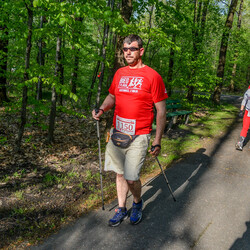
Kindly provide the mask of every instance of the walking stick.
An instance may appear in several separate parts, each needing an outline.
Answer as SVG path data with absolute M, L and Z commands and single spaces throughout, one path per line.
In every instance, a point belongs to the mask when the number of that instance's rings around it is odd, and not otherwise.
M 158 163 L 164 177 L 170 192 L 173 198 L 174 202 L 176 202 L 176 200 L 173 193 L 168 181 L 168 180 L 164 171 L 161 165 L 157 156 L 155 156 L 155 158 Z M 156 146 L 151 146 L 151 151 L 154 151 L 155 147 Z
M 99 156 L 99 160 L 100 178 L 101 189 L 102 203 L 102 210 L 104 210 L 104 204 L 103 193 L 102 176 L 102 169 L 101 152 L 100 135 L 99 124 L 99 120 L 96 121 L 97 129 L 98 144 Z M 96 107 L 99 107 L 100 102 L 100 98 L 101 90 L 103 79 L 105 66 L 104 61 L 101 64 L 101 72 L 99 73 L 100 77 L 99 80 L 97 96 L 96 101 Z M 99 108 L 95 108 L 95 113 L 98 114 L 99 110 Z M 105 53 L 105 45 L 103 45 L 104 51 Z M 105 58 L 105 54 L 103 54 L 104 60 Z M 104 35 L 106 34 L 105 32 Z M 106 33 L 106 30 L 105 31 Z
M 99 120 L 96 120 L 97 130 L 98 147 L 99 155 L 99 162 L 100 178 L 101 189 L 102 203 L 102 210 L 104 210 L 104 204 L 103 191 L 102 176 L 102 167 L 101 152 L 100 134 L 99 125 Z M 95 111 L 96 115 L 99 111 L 99 109 L 96 108 Z

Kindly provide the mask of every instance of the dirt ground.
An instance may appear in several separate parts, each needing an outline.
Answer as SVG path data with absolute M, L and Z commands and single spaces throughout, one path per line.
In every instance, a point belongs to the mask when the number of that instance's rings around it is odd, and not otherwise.
M 57 124 L 55 130 L 55 142 L 51 145 L 46 143 L 47 132 L 34 123 L 25 130 L 21 152 L 14 153 L 16 135 L 18 130 L 18 121 L 15 115 L 11 114 L 5 114 L 0 110 L 1 114 L 0 129 L 0 136 L 6 140 L 0 141 L 0 248 L 11 242 L 20 241 L 30 235 L 34 239 L 34 232 L 37 231 L 37 239 L 39 240 L 39 235 L 45 231 L 49 233 L 55 229 L 66 221 L 73 219 L 81 214 L 85 213 L 90 209 L 98 205 L 99 189 L 99 163 L 95 123 L 92 119 L 78 118 L 61 113 L 57 118 Z M 108 126 L 108 116 L 101 123 L 101 131 L 103 136 L 107 126 Z M 104 175 L 104 182 L 113 182 L 113 175 Z M 91 204 L 85 202 L 89 195 L 94 193 Z M 105 136 L 102 137 L 102 145 L 105 145 Z

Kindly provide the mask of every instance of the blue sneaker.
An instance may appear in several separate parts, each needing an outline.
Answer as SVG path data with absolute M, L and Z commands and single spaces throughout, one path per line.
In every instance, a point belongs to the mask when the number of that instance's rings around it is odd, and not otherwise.
M 128 218 L 128 214 L 127 209 L 123 212 L 122 213 L 121 208 L 117 208 L 116 210 L 115 208 L 115 214 L 113 218 L 109 220 L 109 226 L 115 227 L 116 226 L 120 225 L 122 221 Z
M 144 202 L 142 199 L 141 202 L 138 204 L 137 205 L 134 201 L 133 204 L 132 209 L 130 217 L 130 220 L 131 224 L 135 225 L 139 223 L 141 221 L 142 217 L 142 210 Z

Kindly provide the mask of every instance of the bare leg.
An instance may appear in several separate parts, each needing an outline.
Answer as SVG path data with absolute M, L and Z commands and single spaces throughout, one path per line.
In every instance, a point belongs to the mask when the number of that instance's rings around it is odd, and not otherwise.
M 139 203 L 141 200 L 141 181 L 139 180 L 135 181 L 127 181 L 129 188 L 129 189 L 131 192 L 134 198 L 134 202 L 137 203 Z
M 123 175 L 119 174 L 117 174 L 116 177 L 116 186 L 117 190 L 118 202 L 119 207 L 126 207 L 126 202 L 127 196 L 129 189 L 127 181 L 124 179 Z

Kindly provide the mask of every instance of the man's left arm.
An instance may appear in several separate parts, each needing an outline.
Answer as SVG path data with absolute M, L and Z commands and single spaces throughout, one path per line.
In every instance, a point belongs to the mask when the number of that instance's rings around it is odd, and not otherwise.
M 165 99 L 161 101 L 154 104 L 157 111 L 156 118 L 156 133 L 155 138 L 152 144 L 152 146 L 159 145 L 161 145 L 162 134 L 163 135 L 166 123 L 166 104 Z M 161 148 L 156 146 L 153 152 L 150 151 L 150 152 L 153 156 L 157 156 L 160 152 Z

